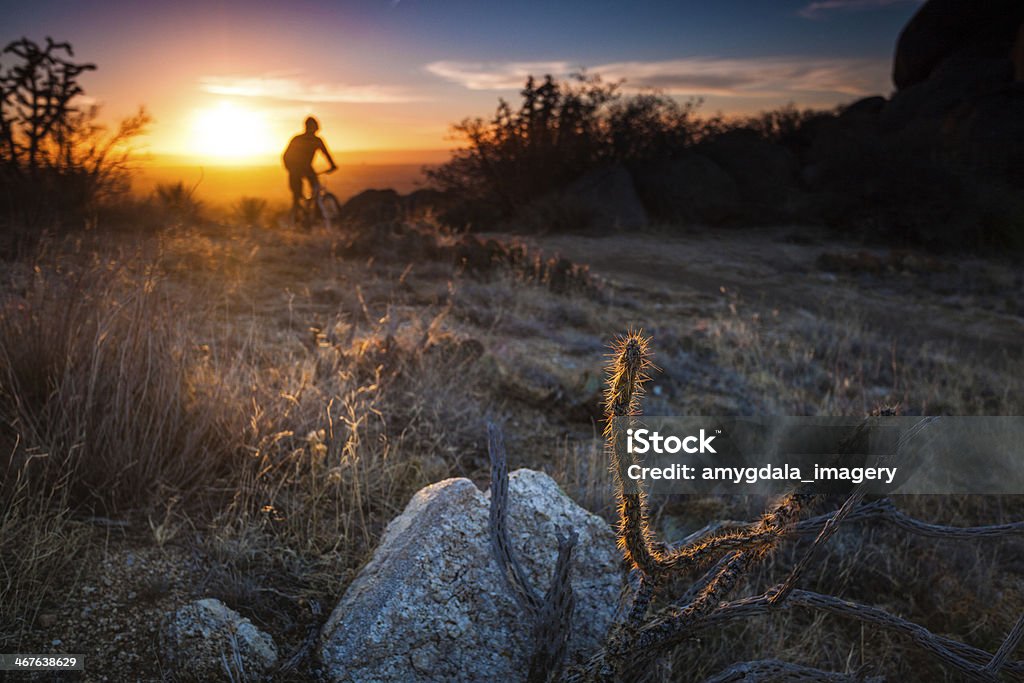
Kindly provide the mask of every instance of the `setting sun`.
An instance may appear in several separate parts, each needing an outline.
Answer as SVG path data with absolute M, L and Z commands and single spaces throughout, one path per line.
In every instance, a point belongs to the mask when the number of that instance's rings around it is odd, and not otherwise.
M 266 117 L 260 112 L 238 106 L 230 102 L 222 101 L 214 107 L 196 110 L 193 117 L 190 139 L 190 152 L 196 156 L 214 161 L 231 162 L 244 162 L 267 156 L 281 141 L 275 140 Z

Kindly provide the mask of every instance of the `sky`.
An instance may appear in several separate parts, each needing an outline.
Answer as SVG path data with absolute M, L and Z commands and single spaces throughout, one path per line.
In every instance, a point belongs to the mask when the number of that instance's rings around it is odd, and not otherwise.
M 488 0 L 183 0 L 156 2 L 113 0 L 0 0 L 4 43 L 25 36 L 42 43 L 46 36 L 73 44 L 76 58 L 99 67 L 81 78 L 87 95 L 102 106 L 105 117 L 115 121 L 144 104 L 155 118 L 144 146 L 155 156 L 173 155 L 216 163 L 272 163 L 308 114 L 318 116 L 323 138 L 343 159 L 360 150 L 377 150 L 376 159 L 430 161 L 422 150 L 445 150 L 457 144 L 450 136 L 450 125 L 469 116 L 489 116 L 501 96 L 514 102 L 527 74 L 563 76 L 583 69 L 609 80 L 624 79 L 627 89 L 656 88 L 681 100 L 701 97 L 705 114 L 743 115 L 793 102 L 802 107 L 828 107 L 869 95 L 891 92 L 890 59 L 900 29 L 920 5 L 920 0 L 721 0 L 689 1 L 530 0 L 493 2 Z

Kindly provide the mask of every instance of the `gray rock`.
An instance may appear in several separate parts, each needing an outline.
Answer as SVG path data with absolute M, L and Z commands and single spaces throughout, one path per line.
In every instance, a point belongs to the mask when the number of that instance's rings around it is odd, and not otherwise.
M 1019 188 L 1024 186 L 1024 83 L 1013 85 L 974 100 L 959 112 L 959 116 L 951 118 L 948 128 L 948 143 L 956 153 L 957 158 L 972 168 L 1009 180 Z
M 984 48 L 992 54 L 1006 57 L 1024 18 L 1024 5 L 1018 0 L 988 0 L 982 3 L 971 0 L 928 0 L 901 31 L 895 51 L 893 67 L 893 81 L 900 90 L 925 81 L 949 56 L 966 48 Z
M 453 203 L 450 195 L 442 191 L 430 188 L 422 188 L 411 192 L 402 198 L 406 210 L 413 215 L 421 215 L 429 213 L 436 215 L 443 214 Z
M 862 98 L 851 103 L 843 108 L 838 117 L 840 121 L 848 124 L 857 125 L 870 125 L 874 124 L 887 102 L 886 98 L 877 95 Z
M 569 211 L 578 213 L 581 227 L 600 230 L 613 229 L 636 229 L 648 225 L 648 217 L 644 207 L 637 194 L 630 171 L 619 165 L 599 169 L 586 173 L 568 186 L 562 195 L 562 202 Z
M 905 88 L 894 94 L 883 110 L 880 121 L 886 131 L 899 131 L 910 125 L 924 121 L 929 123 L 933 135 L 938 135 L 942 130 L 949 115 L 964 107 L 971 107 L 974 101 L 1009 84 L 1012 73 L 1010 60 L 1004 57 L 994 58 L 976 54 L 969 49 L 951 56 L 935 69 L 930 78 Z
M 737 186 L 742 210 L 751 215 L 765 216 L 764 211 L 784 204 L 787 197 L 795 184 L 799 167 L 798 161 L 790 151 L 781 145 L 764 140 L 754 131 L 741 129 L 727 132 L 697 147 L 697 151 L 709 158 L 733 178 Z
M 404 216 L 405 212 L 404 200 L 394 189 L 368 189 L 352 197 L 343 204 L 340 210 L 343 221 L 350 226 L 365 227 L 370 227 L 399 220 Z
M 732 217 L 739 197 L 736 181 L 718 165 L 703 155 L 692 153 L 677 159 L 651 163 L 638 168 L 635 174 L 638 191 L 651 214 L 662 221 L 687 223 L 694 222 L 720 223 Z
M 530 654 L 530 625 L 511 597 L 491 553 L 488 531 L 488 497 L 466 478 L 444 480 L 418 491 L 402 514 L 390 523 L 373 558 L 350 586 L 323 630 L 319 651 L 328 677 L 335 681 L 524 681 Z M 611 622 L 621 584 L 621 561 L 612 531 L 604 521 L 579 507 L 544 473 L 521 469 L 510 474 L 509 534 L 523 566 L 538 592 L 546 591 L 556 558 L 557 527 L 571 526 L 580 535 L 573 562 L 572 580 L 576 601 L 569 660 L 585 655 L 601 642 Z
M 189 681 L 201 681 L 256 680 L 263 676 L 277 661 L 278 651 L 272 638 L 217 599 L 204 599 L 188 604 L 166 618 L 160 629 L 161 652 L 165 666 L 172 671 L 176 680 Z

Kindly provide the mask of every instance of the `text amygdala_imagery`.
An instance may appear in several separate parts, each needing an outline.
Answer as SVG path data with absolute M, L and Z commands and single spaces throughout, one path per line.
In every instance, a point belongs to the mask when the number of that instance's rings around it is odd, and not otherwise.
M 868 481 L 878 481 L 891 485 L 897 476 L 898 467 L 837 467 L 813 465 L 813 474 L 806 478 L 801 473 L 800 468 L 786 464 L 774 466 L 770 463 L 760 467 L 700 467 L 676 464 L 665 467 L 645 467 L 634 464 L 627 467 L 627 476 L 634 480 L 670 480 L 674 479 L 689 480 L 722 481 L 737 484 L 756 484 L 763 481 L 795 481 L 805 483 L 811 483 L 825 481 L 841 481 L 859 484 Z
M 799 487 L 808 492 L 830 493 L 856 486 L 870 494 L 1014 493 L 1024 489 L 1024 468 L 1019 468 L 1019 446 L 1024 440 L 1024 419 L 1015 417 L 940 417 L 886 416 L 863 418 L 835 417 L 675 417 L 635 416 L 613 423 L 623 482 L 627 486 L 647 486 L 653 493 L 777 493 Z

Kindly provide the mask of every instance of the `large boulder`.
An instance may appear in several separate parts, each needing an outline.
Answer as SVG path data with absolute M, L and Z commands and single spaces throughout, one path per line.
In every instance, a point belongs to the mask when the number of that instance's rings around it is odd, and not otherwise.
M 977 98 L 967 107 L 962 108 L 952 120 L 948 128 L 949 143 L 957 159 L 968 167 L 1005 179 L 1019 188 L 1024 188 L 1024 83 L 1017 83 Z
M 430 681 L 524 681 L 530 654 L 530 622 L 512 599 L 491 551 L 488 532 L 489 498 L 466 478 L 444 480 L 418 491 L 402 514 L 390 523 L 374 556 L 350 586 L 323 629 L 319 651 L 326 675 L 333 681 L 425 682 Z M 546 474 L 520 469 L 510 475 L 509 531 L 514 549 L 536 590 L 546 591 L 557 559 L 556 540 L 559 528 L 572 528 L 579 534 L 571 574 L 576 600 L 569 659 L 579 658 L 599 645 L 609 628 L 621 586 L 621 560 L 612 531 L 605 521 L 578 507 Z
M 715 224 L 728 220 L 735 212 L 739 194 L 735 180 L 715 162 L 700 154 L 691 153 L 677 159 L 654 162 L 640 166 L 634 172 L 638 192 L 650 214 L 658 220 L 666 222 L 691 223 L 695 222 Z
M 929 79 L 940 65 L 951 56 L 966 50 L 980 56 L 1000 58 L 1010 61 L 1014 44 L 1024 18 L 1024 4 L 1017 0 L 988 0 L 982 3 L 971 0 L 928 0 L 916 13 L 901 32 L 895 52 L 893 66 L 893 80 L 898 89 L 902 90 Z
M 394 189 L 368 189 L 350 198 L 340 209 L 342 220 L 352 226 L 370 226 L 397 221 L 405 216 L 406 204 L 402 197 Z
M 1024 22 L 1022 22 L 1018 28 L 1017 34 L 1011 52 L 1011 60 L 1013 65 L 1014 79 L 1017 82 L 1024 82 Z
M 766 140 L 753 130 L 737 129 L 717 136 L 713 139 L 698 146 L 698 151 L 716 163 L 735 181 L 739 192 L 740 210 L 749 215 L 764 215 L 765 211 L 782 211 L 796 182 L 799 165 L 798 160 L 792 152 L 781 145 Z
M 848 125 L 859 126 L 867 126 L 871 127 L 875 125 L 879 116 L 886 105 L 887 101 L 884 97 L 877 95 L 862 98 L 844 106 L 838 117 L 840 121 Z
M 801 130 L 804 140 L 802 155 L 804 165 L 800 172 L 802 186 L 812 191 L 837 189 L 844 192 L 849 191 L 849 182 L 859 182 L 864 171 L 875 173 L 877 168 L 864 168 L 865 164 L 873 166 L 884 156 L 887 146 L 880 134 L 880 117 L 887 104 L 887 100 L 879 95 L 858 100 L 845 107 L 835 116 L 819 116 L 805 123 Z
M 620 165 L 615 165 L 588 172 L 570 184 L 561 195 L 560 202 L 565 210 L 577 213 L 581 228 L 595 230 L 624 229 L 636 229 L 648 225 L 648 216 L 635 188 L 632 176 L 626 168 Z
M 217 599 L 203 599 L 186 605 L 164 619 L 160 631 L 161 653 L 163 664 L 173 675 L 176 681 L 215 681 L 260 680 L 278 660 L 278 651 L 272 638 Z
M 1006 56 L 993 56 L 975 48 L 968 47 L 948 57 L 933 69 L 929 78 L 905 88 L 894 94 L 882 113 L 882 124 L 887 131 L 900 131 L 911 125 L 925 124 L 933 130 L 933 134 L 940 133 L 949 115 L 964 107 L 970 107 L 975 99 L 1008 86 L 1012 80 L 1012 64 Z
M 1014 81 L 1021 78 L 1021 62 L 1024 58 L 1024 3 L 1019 0 L 994 0 L 980 4 L 969 0 L 928 0 L 907 24 L 899 38 L 893 62 L 893 78 L 898 90 L 882 112 L 881 120 L 883 131 L 900 136 L 894 142 L 901 145 L 905 139 L 919 145 L 921 153 L 928 154 L 930 149 L 945 155 L 951 152 L 963 158 L 963 142 L 978 137 L 976 124 L 987 125 L 988 120 L 997 120 L 997 136 L 1014 134 L 1001 116 L 993 115 L 988 104 L 995 100 L 1006 99 L 1003 92 L 1010 88 L 1009 99 L 1016 100 Z M 1000 158 L 995 167 L 1012 165 L 1012 159 Z M 1004 158 L 999 149 L 987 147 L 979 153 L 985 155 L 992 151 Z M 963 129 L 965 123 L 973 130 L 965 133 Z M 977 156 L 971 149 L 966 156 Z
M 432 188 L 421 188 L 411 192 L 403 198 L 407 213 L 413 216 L 421 216 L 426 214 L 443 215 L 453 204 L 452 198 L 448 193 Z

